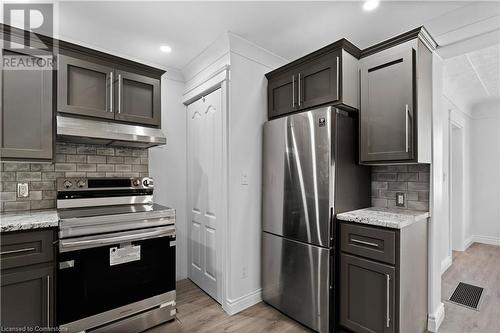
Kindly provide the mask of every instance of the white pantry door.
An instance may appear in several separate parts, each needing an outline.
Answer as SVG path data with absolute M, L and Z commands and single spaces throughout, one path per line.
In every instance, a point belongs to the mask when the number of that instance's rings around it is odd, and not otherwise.
M 189 278 L 214 299 L 220 303 L 222 298 L 217 286 L 221 275 L 220 260 L 217 248 L 220 243 L 218 232 L 219 212 L 222 196 L 222 111 L 221 88 L 187 106 L 188 139 L 188 166 L 189 244 L 190 248 L 189 255 Z

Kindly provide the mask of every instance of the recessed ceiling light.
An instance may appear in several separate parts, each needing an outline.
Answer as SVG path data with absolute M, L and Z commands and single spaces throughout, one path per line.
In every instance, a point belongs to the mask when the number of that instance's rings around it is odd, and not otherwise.
M 377 8 L 379 4 L 379 0 L 366 0 L 363 5 L 363 9 L 366 11 L 370 11 L 373 10 Z
M 160 50 L 165 53 L 169 53 L 173 50 L 172 49 L 170 46 L 166 45 L 162 45 L 161 47 L 160 45 Z

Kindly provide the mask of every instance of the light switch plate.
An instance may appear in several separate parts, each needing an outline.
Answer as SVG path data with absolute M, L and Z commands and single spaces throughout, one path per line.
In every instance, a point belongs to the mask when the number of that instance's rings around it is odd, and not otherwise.
M 405 194 L 402 192 L 397 192 L 396 195 L 396 206 L 401 207 L 405 207 Z
M 17 183 L 17 197 L 21 198 L 25 198 L 29 196 L 29 188 L 28 183 Z

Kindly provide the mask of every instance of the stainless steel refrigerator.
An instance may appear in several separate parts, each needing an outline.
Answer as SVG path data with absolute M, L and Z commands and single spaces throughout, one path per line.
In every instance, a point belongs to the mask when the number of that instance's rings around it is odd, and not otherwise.
M 333 331 L 335 327 L 335 278 L 336 236 L 337 224 L 335 220 L 336 213 L 370 206 L 370 168 L 358 166 L 358 125 L 356 112 L 348 112 L 332 107 L 324 107 L 309 111 L 265 122 L 264 128 L 263 187 L 262 280 L 263 288 L 263 300 L 292 318 L 319 332 Z

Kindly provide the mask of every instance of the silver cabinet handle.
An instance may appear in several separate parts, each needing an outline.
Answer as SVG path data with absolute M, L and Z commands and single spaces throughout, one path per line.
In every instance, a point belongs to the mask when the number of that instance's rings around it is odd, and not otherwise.
M 47 275 L 47 327 L 50 327 L 50 275 Z
M 368 242 L 352 238 L 351 237 L 351 242 L 357 243 L 370 246 L 377 247 L 378 249 L 378 244 L 370 242 Z
M 390 326 L 390 277 L 387 273 L 386 275 L 386 327 L 389 328 Z
M 109 112 L 113 113 L 113 72 L 110 72 L 110 108 Z
M 118 74 L 118 108 L 117 112 L 118 114 L 121 113 L 121 91 L 122 87 L 121 78 L 121 74 Z
M 292 108 L 295 108 L 295 78 L 293 74 L 292 77 Z
M 337 55 L 336 60 L 336 76 L 337 82 L 336 89 L 336 93 L 337 101 L 340 98 L 339 93 L 339 83 L 340 85 L 339 76 L 339 58 Z
M 409 119 L 409 108 L 408 104 L 405 104 L 405 151 L 408 152 L 409 150 L 409 140 L 408 135 L 409 135 L 408 131 Z
M 34 251 L 37 249 L 33 247 L 29 247 L 31 248 L 25 248 L 14 250 L 4 251 L 0 252 L 0 255 L 4 255 L 18 253 L 29 252 Z
M 301 104 L 301 75 L 299 72 L 298 77 L 298 105 L 300 108 Z

